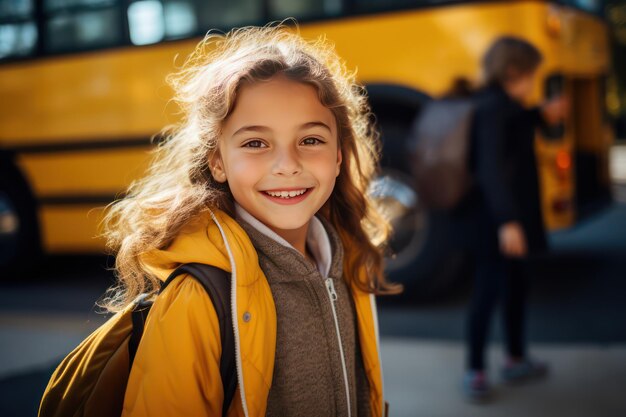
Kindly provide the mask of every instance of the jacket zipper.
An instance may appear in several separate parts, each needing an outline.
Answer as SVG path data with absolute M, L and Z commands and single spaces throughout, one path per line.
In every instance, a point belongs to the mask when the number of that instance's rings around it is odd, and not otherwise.
M 325 280 L 326 288 L 328 292 L 336 330 L 340 353 L 342 368 L 343 375 L 347 401 L 348 417 L 351 417 L 351 406 L 349 388 L 348 376 L 342 341 L 340 333 L 338 318 L 336 310 L 336 302 L 338 297 L 336 292 L 332 278 L 326 278 Z

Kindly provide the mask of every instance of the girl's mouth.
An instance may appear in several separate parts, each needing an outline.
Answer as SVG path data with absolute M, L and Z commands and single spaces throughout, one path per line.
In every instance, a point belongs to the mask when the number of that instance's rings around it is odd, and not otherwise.
M 264 192 L 273 197 L 287 198 L 291 198 L 296 197 L 305 193 L 308 189 L 304 188 L 304 189 L 297 190 L 281 191 L 266 191 Z
M 305 199 L 313 188 L 303 188 L 301 189 L 279 190 L 272 190 L 262 191 L 262 194 L 272 201 L 281 204 L 294 204 L 299 202 Z

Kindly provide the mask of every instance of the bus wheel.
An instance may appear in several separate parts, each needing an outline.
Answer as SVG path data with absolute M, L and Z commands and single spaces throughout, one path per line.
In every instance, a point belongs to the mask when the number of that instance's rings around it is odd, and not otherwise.
M 371 183 L 370 194 L 376 201 L 384 216 L 390 223 L 392 227 L 392 235 L 388 245 L 391 257 L 388 261 L 388 269 L 392 273 L 401 269 L 408 264 L 419 254 L 423 247 L 426 227 L 426 215 L 419 205 L 417 194 L 411 185 L 409 176 L 401 172 L 390 169 L 386 169 Z
M 370 194 L 377 202 L 384 216 L 392 224 L 393 232 L 388 245 L 390 253 L 386 260 L 386 271 L 390 281 L 403 284 L 405 288 L 404 299 L 415 301 L 429 301 L 448 294 L 459 284 L 459 279 L 467 260 L 462 252 L 453 250 L 450 242 L 453 231 L 450 223 L 444 216 L 426 211 L 419 203 L 419 197 L 412 185 L 412 178 L 404 173 L 387 168 L 372 183 Z
M 24 179 L 16 170 L 9 169 L 0 171 L 0 280 L 15 279 L 14 273 L 26 272 L 31 270 L 36 265 L 40 255 L 39 230 L 35 202 Z

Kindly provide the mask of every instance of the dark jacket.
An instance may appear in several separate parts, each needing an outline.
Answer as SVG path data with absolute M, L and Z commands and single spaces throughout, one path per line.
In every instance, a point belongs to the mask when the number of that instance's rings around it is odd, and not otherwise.
M 480 246 L 490 251 L 498 250 L 498 229 L 502 224 L 513 221 L 520 222 L 525 232 L 529 254 L 534 254 L 544 251 L 547 247 L 544 227 L 541 212 L 540 193 L 534 145 L 535 130 L 538 125 L 543 123 L 538 109 L 525 109 L 517 102 L 510 98 L 500 86 L 489 86 L 475 94 L 476 104 L 474 122 L 472 129 L 470 165 L 474 175 L 475 183 L 465 208 L 467 211 L 464 216 L 478 237 Z

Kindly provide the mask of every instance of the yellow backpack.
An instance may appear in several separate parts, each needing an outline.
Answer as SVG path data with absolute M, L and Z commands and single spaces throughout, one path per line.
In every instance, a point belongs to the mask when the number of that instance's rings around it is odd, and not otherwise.
M 46 388 L 39 409 L 39 417 L 117 417 L 121 415 L 126 386 L 133 360 L 142 336 L 145 321 L 153 301 L 146 301 L 146 294 L 142 294 L 135 301 L 112 317 L 89 336 L 62 361 L 53 374 Z M 226 414 L 235 392 L 237 383 L 235 363 L 235 347 L 230 302 L 230 275 L 221 269 L 203 264 L 191 263 L 180 266 L 173 272 L 162 286 L 159 293 L 163 292 L 172 280 L 181 275 L 186 274 L 195 278 L 202 284 L 213 303 L 219 319 L 223 353 L 220 362 L 220 371 L 225 394 L 224 399 L 223 414 Z

